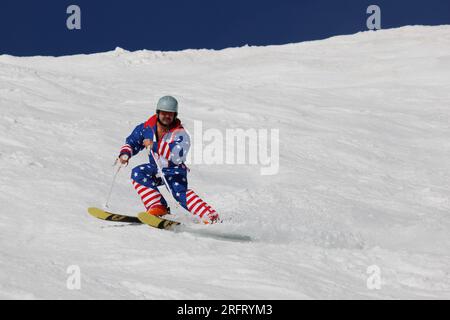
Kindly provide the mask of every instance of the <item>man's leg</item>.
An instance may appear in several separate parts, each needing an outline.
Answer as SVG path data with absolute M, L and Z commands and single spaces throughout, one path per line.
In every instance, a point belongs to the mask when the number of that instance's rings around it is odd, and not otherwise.
M 168 168 L 164 170 L 164 173 L 172 191 L 173 196 L 180 205 L 194 215 L 199 218 L 205 223 L 214 223 L 219 221 L 219 217 L 216 211 L 207 203 L 198 196 L 192 189 L 188 189 L 187 174 L 186 170 L 182 168 L 178 168 Z
M 192 189 L 188 189 L 186 193 L 186 209 L 194 215 L 198 216 L 201 219 L 206 223 L 214 223 L 219 221 L 219 217 L 216 211 L 207 203 L 198 196 Z
M 157 187 L 161 184 L 161 180 L 155 177 L 157 170 L 155 167 L 150 164 L 144 164 L 133 168 L 131 175 L 132 183 L 137 192 L 141 199 L 145 207 L 147 212 L 153 215 L 162 215 L 167 214 L 167 203 L 159 191 Z

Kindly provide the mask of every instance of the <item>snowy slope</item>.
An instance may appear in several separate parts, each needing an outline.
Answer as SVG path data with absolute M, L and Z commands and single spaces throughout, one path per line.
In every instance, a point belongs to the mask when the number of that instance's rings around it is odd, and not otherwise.
M 424 27 L 417 26 L 335 37 L 326 40 L 279 46 L 232 48 L 220 51 L 188 50 L 180 52 L 122 51 L 64 57 L 21 57 L 0 56 L 0 272 L 0 298 L 100 298 L 151 299 L 256 298 L 266 299 L 301 298 L 450 298 L 450 26 Z M 120 146 L 135 125 L 149 118 L 160 95 L 173 94 L 180 100 L 180 117 L 191 132 L 195 121 L 202 121 L 204 128 L 216 128 L 223 132 L 228 128 L 280 129 L 280 169 L 278 175 L 260 175 L 260 166 L 191 164 L 190 184 L 230 222 L 204 228 L 193 226 L 194 232 L 166 232 L 142 226 L 122 226 L 94 219 L 87 214 L 86 207 L 103 205 L 113 174 L 112 164 Z M 128 180 L 131 167 L 145 162 L 145 155 L 139 155 L 118 176 L 110 209 L 126 213 L 137 213 L 143 209 Z M 71 265 L 81 267 L 81 290 L 67 290 L 67 268 Z M 381 270 L 381 289 L 369 291 L 367 268 L 375 264 Z M 232 241 L 223 235 L 250 236 L 252 241 Z

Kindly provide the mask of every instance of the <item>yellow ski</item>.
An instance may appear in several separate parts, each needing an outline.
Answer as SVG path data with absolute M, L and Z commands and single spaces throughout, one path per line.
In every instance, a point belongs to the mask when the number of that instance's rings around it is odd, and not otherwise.
M 138 219 L 143 223 L 155 228 L 162 229 L 170 230 L 171 229 L 175 226 L 180 225 L 180 223 L 175 221 L 169 220 L 156 216 L 151 215 L 146 212 L 142 212 L 138 214 Z
M 152 227 L 169 230 L 170 229 L 177 225 L 180 225 L 180 223 L 175 221 L 169 220 L 156 216 L 151 215 L 145 212 L 138 213 L 138 217 L 119 214 L 114 213 L 106 211 L 100 208 L 90 207 L 88 210 L 89 214 L 99 219 L 116 222 L 135 223 L 142 224 L 146 224 Z
M 88 210 L 89 214 L 99 219 L 110 221 L 118 222 L 133 223 L 141 223 L 141 222 L 137 217 L 119 214 L 108 212 L 101 209 L 100 208 L 90 207 Z

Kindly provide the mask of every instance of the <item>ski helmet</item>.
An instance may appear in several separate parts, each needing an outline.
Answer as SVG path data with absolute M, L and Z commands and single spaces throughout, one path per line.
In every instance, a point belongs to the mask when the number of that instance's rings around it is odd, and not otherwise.
M 158 100 L 156 111 L 160 111 L 173 112 L 178 113 L 178 102 L 174 97 L 170 96 L 164 96 Z

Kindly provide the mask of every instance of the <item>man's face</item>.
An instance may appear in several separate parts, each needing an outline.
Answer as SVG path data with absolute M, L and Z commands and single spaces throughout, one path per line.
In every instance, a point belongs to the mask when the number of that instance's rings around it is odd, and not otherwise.
M 175 116 L 175 113 L 173 112 L 160 111 L 159 114 L 159 119 L 162 124 L 166 126 L 168 126 L 172 124 L 174 120 Z

